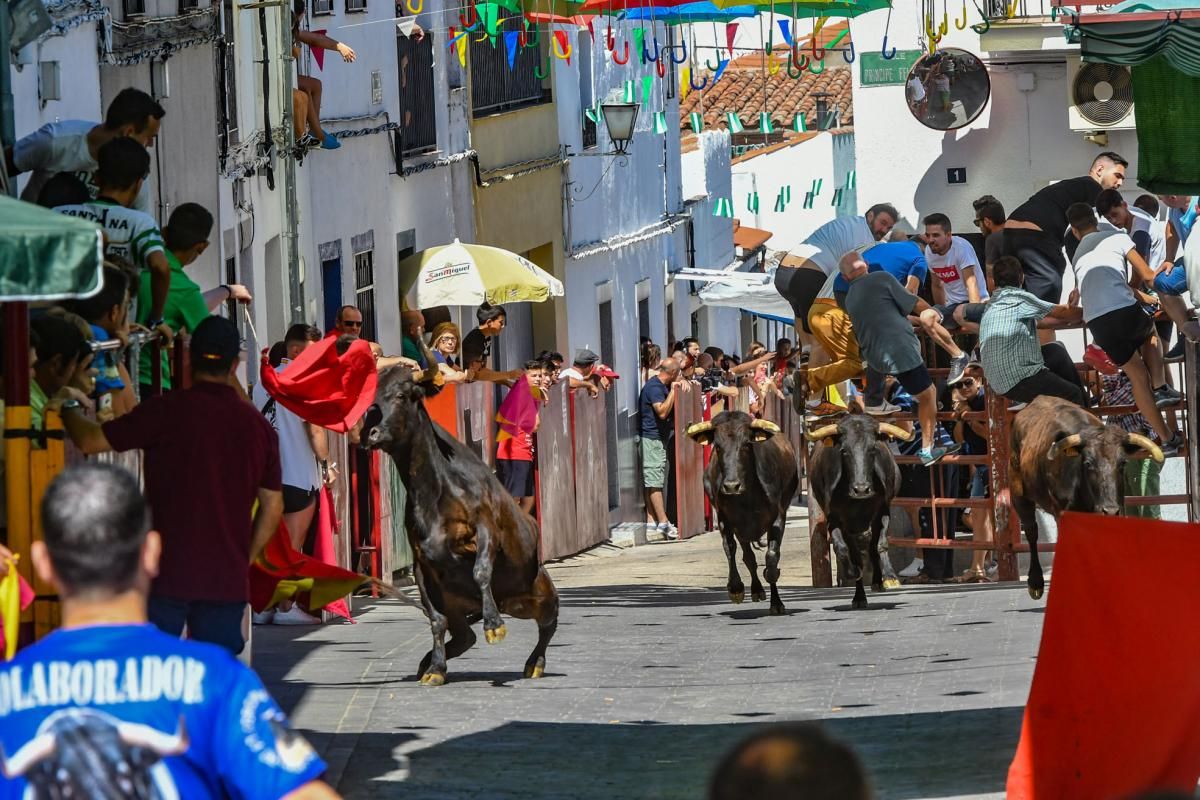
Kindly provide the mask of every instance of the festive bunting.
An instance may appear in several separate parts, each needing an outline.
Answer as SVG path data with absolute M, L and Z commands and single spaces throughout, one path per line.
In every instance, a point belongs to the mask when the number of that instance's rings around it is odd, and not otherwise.
M 738 27 L 738 22 L 732 22 L 726 24 L 726 31 L 727 47 L 731 60 L 733 56 L 733 46 Z
M 18 555 L 15 555 L 4 563 L 6 570 L 4 577 L 0 577 L 0 661 L 11 660 L 16 653 L 19 635 L 21 612 L 31 604 L 34 598 L 33 590 L 18 573 L 17 566 Z
M 638 28 L 634 30 L 634 46 L 637 56 L 642 64 L 646 64 L 645 53 L 645 40 L 646 32 L 644 28 Z
M 847 175 L 846 188 L 855 188 L 856 184 L 856 170 L 850 170 Z
M 690 91 L 690 82 L 691 72 L 690 67 L 683 67 L 680 71 L 680 79 L 679 94 L 681 103 L 687 96 Z
M 835 207 L 840 205 L 842 201 L 843 189 L 839 188 L 835 190 L 832 200 L 831 205 Z
M 776 200 L 774 210 L 777 213 L 784 213 L 787 204 L 784 195 L 784 190 L 781 188 Z
M 729 132 L 732 134 L 742 132 L 744 127 L 740 119 L 736 113 L 731 111 L 726 113 Z
M 802 207 L 805 209 L 809 209 L 813 208 L 814 204 L 814 196 L 812 192 L 807 192 Z
M 731 218 L 733 217 L 732 203 L 730 199 L 726 198 L 718 198 L 714 206 L 713 216 Z
M 802 133 L 807 132 L 807 128 L 805 118 L 803 112 L 797 112 L 794 117 L 793 130 L 798 133 Z
M 760 206 L 759 200 L 759 196 L 757 192 L 753 192 L 748 195 L 748 211 L 758 215 Z
M 701 133 L 704 127 L 703 116 L 700 112 L 691 112 L 690 117 L 690 124 L 693 132 L 697 134 Z
M 649 103 L 651 99 L 651 94 L 653 86 L 654 76 L 651 74 L 642 77 L 641 82 L 640 91 L 641 103 Z
M 466 68 L 466 57 L 468 41 L 465 34 L 461 34 L 456 43 L 457 49 L 457 55 L 461 67 Z
M 793 45 L 792 36 L 790 30 L 790 21 L 786 19 L 779 19 L 778 23 L 782 33 L 783 38 L 789 47 Z
M 594 43 L 595 41 L 595 32 L 593 22 L 593 18 L 589 16 L 587 19 L 586 24 L 590 37 L 591 42 Z
M 657 135 L 661 135 L 667 133 L 667 126 L 666 115 L 664 111 L 659 111 L 654 114 L 653 132 Z
M 759 124 L 760 132 L 764 134 L 770 134 L 774 132 L 774 128 L 769 112 L 761 112 L 759 116 Z
M 520 47 L 519 40 L 520 32 L 516 31 L 506 31 L 504 34 L 505 45 L 508 67 L 511 72 L 515 67 L 515 59 Z
M 822 189 L 823 183 L 823 179 L 814 179 L 812 183 L 812 187 L 810 192 L 814 198 L 820 195 Z
M 714 84 L 720 79 L 730 62 L 728 59 L 719 59 L 718 67 L 713 76 L 712 82 Z
M 624 85 L 623 100 L 624 103 L 634 103 L 634 85 L 632 80 L 627 80 Z
M 600 124 L 601 113 L 599 103 L 597 103 L 594 107 L 585 109 L 584 113 L 586 118 L 590 120 L 594 124 Z
M 791 201 L 791 188 L 790 183 L 783 188 L 783 190 L 785 193 L 786 200 L 789 204 Z

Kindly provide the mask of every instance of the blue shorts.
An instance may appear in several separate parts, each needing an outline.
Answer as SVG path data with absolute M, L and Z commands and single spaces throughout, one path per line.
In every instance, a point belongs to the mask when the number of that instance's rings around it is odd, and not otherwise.
M 1156 292 L 1167 295 L 1176 296 L 1182 296 L 1187 290 L 1186 269 L 1181 260 L 1173 266 L 1171 270 L 1158 275 L 1155 279 L 1153 285 Z
M 247 604 L 243 602 L 214 602 L 181 600 L 152 595 L 149 599 L 148 610 L 149 621 L 165 633 L 176 637 L 181 636 L 186 624 L 189 639 L 211 643 L 223 647 L 236 656 L 243 650 L 245 643 L 243 636 L 243 620 Z
M 990 468 L 986 465 L 978 465 L 975 470 L 972 482 L 970 493 L 970 498 L 981 498 L 989 496 Z

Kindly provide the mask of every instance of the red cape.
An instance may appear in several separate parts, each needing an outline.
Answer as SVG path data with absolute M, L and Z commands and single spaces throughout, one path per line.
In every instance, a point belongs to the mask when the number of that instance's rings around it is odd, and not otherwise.
M 1200 659 L 1200 635 L 1192 577 L 1200 563 L 1196 543 L 1200 526 L 1130 518 L 1068 513 L 1062 516 L 1039 653 L 1018 748 L 1007 777 L 1008 800 L 1056 800 L 1060 798 L 1124 798 L 1152 789 L 1192 793 L 1200 776 L 1200 684 L 1195 672 Z
M 278 403 L 308 422 L 322 426 L 339 433 L 346 433 L 359 420 L 374 401 L 378 380 L 375 358 L 368 343 L 363 340 L 356 340 L 343 355 L 338 356 L 336 350 L 337 337 L 329 336 L 307 348 L 283 373 L 277 373 L 270 365 L 264 352 L 260 376 L 265 390 Z

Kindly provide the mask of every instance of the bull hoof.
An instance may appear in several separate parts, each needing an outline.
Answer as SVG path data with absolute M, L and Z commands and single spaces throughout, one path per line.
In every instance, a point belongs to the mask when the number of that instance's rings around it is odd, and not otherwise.
M 883 585 L 884 591 L 898 589 L 901 587 L 901 581 L 897 578 L 884 579 Z
M 1039 600 L 1043 597 L 1044 591 L 1044 587 L 1035 587 L 1029 584 L 1028 589 L 1030 597 L 1034 600 Z
M 488 644 L 495 644 L 500 642 L 506 637 L 506 626 L 502 624 L 498 628 L 492 629 L 485 629 L 485 637 Z
M 444 685 L 446 681 L 446 676 L 440 673 L 430 672 L 423 675 L 420 680 L 420 684 L 423 686 L 435 687 Z
M 764 601 L 766 597 L 765 591 L 761 588 L 757 589 L 752 589 L 752 601 L 757 602 Z
M 737 604 L 741 604 L 744 599 L 744 589 L 739 591 L 729 591 L 729 598 L 733 603 Z
M 539 665 L 525 667 L 524 677 L 528 679 L 538 679 L 543 677 L 544 673 L 544 666 Z
M 774 616 L 782 616 L 786 614 L 786 608 L 781 604 L 777 605 L 772 605 L 769 610 L 769 615 Z

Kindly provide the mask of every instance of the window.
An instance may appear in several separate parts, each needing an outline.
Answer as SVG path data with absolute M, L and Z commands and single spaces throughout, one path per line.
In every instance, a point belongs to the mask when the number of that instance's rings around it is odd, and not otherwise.
M 480 42 L 472 38 L 469 48 L 471 63 L 472 110 L 475 116 L 495 114 L 549 101 L 551 95 L 548 86 L 549 71 L 544 66 L 548 45 L 545 34 L 536 46 L 522 47 L 516 55 L 512 70 L 508 65 L 508 57 L 503 39 L 498 39 L 495 48 L 487 41 Z M 546 77 L 539 77 L 539 71 L 546 69 Z
M 361 13 L 367 11 L 367 0 L 346 0 L 346 4 L 345 8 L 347 13 Z
M 427 33 L 420 42 L 415 42 L 409 37 L 397 35 L 397 48 L 399 91 L 400 127 L 395 133 L 397 149 L 403 155 L 425 152 L 436 148 L 437 131 L 435 109 L 434 62 L 433 33 Z
M 198 9 L 199 7 L 199 0 L 179 0 L 178 5 L 178 13 L 182 14 L 188 11 Z
M 575 52 L 578 59 L 579 71 L 579 87 L 580 107 L 586 111 L 591 109 L 593 113 L 598 113 L 594 110 L 595 104 L 593 82 L 592 53 L 592 46 L 591 37 L 585 29 L 578 32 L 575 47 Z M 589 149 L 597 146 L 597 122 L 584 113 L 582 123 L 582 149 Z
M 217 43 L 218 123 L 219 157 L 222 169 L 226 169 L 226 162 L 230 148 L 239 142 L 237 107 L 237 83 L 236 60 L 234 48 L 234 26 L 235 16 L 232 0 L 225 0 L 223 17 L 224 37 Z
M 131 18 L 143 16 L 145 13 L 145 0 L 122 0 L 122 6 L 124 18 Z
M 363 326 L 361 337 L 373 341 L 377 341 L 376 326 L 373 256 L 373 251 L 354 253 L 355 279 L 356 283 L 355 304 L 363 315 Z
M 328 15 L 333 13 L 333 0 L 312 0 L 310 7 L 310 13 L 313 15 Z
M 619 421 L 615 397 L 611 397 L 605 402 L 607 419 L 606 435 L 608 498 L 608 506 L 611 511 L 620 506 L 620 476 L 619 469 L 618 436 Z M 613 304 L 610 299 L 599 303 L 600 356 L 603 363 L 610 365 L 615 363 L 615 351 L 613 338 Z

